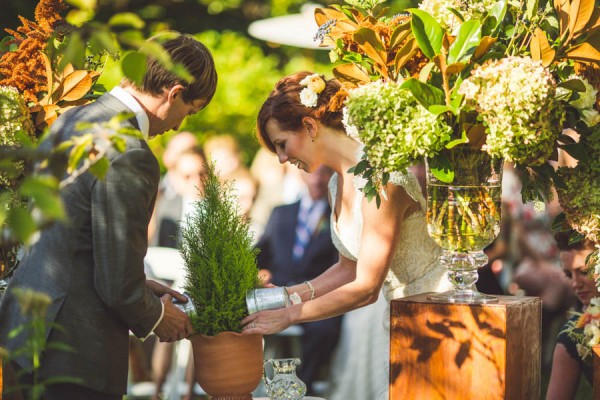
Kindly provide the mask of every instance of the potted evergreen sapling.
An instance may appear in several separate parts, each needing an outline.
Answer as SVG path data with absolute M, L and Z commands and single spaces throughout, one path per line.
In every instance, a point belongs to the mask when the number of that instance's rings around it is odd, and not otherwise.
M 248 314 L 245 300 L 246 292 L 260 286 L 256 261 L 257 250 L 253 246 L 248 221 L 241 215 L 231 183 L 221 183 L 212 165 L 207 165 L 207 175 L 202 179 L 201 199 L 195 203 L 194 211 L 186 217 L 180 242 L 180 251 L 185 262 L 186 276 L 184 287 L 197 312 L 190 313 L 190 319 L 195 333 L 190 336 L 194 355 L 196 378 L 203 389 L 214 399 L 251 399 L 251 393 L 258 385 L 262 376 L 262 362 L 263 356 L 262 335 L 241 335 L 240 321 Z

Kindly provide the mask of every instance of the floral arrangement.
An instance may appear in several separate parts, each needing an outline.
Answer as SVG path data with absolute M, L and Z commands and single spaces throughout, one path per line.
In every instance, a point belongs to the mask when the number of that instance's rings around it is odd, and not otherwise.
M 586 362 L 591 363 L 592 357 L 592 347 L 596 345 L 600 344 L 600 298 L 597 297 L 590 300 L 590 304 L 584 313 L 580 314 L 579 318 L 569 321 L 564 330 L 574 342 L 579 356 Z
M 330 53 L 332 61 L 337 63 L 332 72 L 344 85 L 339 94 L 344 100 L 347 127 L 364 145 L 365 157 L 353 170 L 370 182 L 365 188 L 367 197 L 377 197 L 381 186 L 386 184 L 392 171 L 401 171 L 410 165 L 428 160 L 433 174 L 442 182 L 452 182 L 454 175 L 448 152 L 460 145 L 477 148 L 493 157 L 513 162 L 522 176 L 523 200 L 551 200 L 553 187 L 562 185 L 550 163 L 556 160 L 559 148 L 579 160 L 587 149 L 562 133 L 569 127 L 585 137 L 598 122 L 598 101 L 591 105 L 590 87 L 597 88 L 600 56 L 600 10 L 592 0 L 551 2 L 547 1 L 493 0 L 460 1 L 456 0 L 422 1 L 418 8 L 408 9 L 406 14 L 386 16 L 386 9 L 377 10 L 382 0 L 352 0 L 347 5 L 316 9 L 315 18 L 320 27 L 316 37 L 322 45 L 333 47 Z
M 329 46 L 334 76 L 342 82 L 342 88 L 332 103 L 342 106 L 347 133 L 365 145 L 363 159 L 350 170 L 366 179 L 365 196 L 380 201 L 380 194 L 391 173 L 427 161 L 429 171 L 439 182 L 450 183 L 455 181 L 454 170 L 459 165 L 480 165 L 484 153 L 493 159 L 513 162 L 521 180 L 523 201 L 550 201 L 555 192 L 564 211 L 555 221 L 555 227 L 576 229 L 571 240 L 587 239 L 599 244 L 600 233 L 600 92 L 600 9 L 593 0 L 534 1 L 516 0 L 424 0 L 406 13 L 387 16 L 387 9 L 380 7 L 382 0 L 348 0 L 346 5 L 316 9 L 315 18 L 320 27 L 315 38 L 324 46 Z M 555 167 L 561 153 L 576 161 L 568 166 Z M 490 198 L 471 198 L 473 204 L 488 204 Z M 600 255 L 597 249 L 589 260 Z

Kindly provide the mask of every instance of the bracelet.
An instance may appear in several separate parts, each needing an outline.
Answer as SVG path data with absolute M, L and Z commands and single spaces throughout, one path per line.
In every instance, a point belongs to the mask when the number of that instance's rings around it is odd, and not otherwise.
M 310 300 L 313 300 L 315 297 L 315 290 L 312 284 L 307 280 L 307 281 L 302 282 L 304 283 L 309 287 L 311 294 Z

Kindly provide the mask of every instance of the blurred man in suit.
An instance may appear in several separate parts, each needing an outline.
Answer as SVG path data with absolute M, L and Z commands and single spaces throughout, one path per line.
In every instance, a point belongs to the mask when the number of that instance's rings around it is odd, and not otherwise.
M 195 79 L 190 83 L 168 71 L 156 60 L 149 58 L 143 82 L 138 86 L 127 80 L 89 105 L 73 109 L 61 115 L 52 127 L 49 143 L 54 144 L 80 136 L 87 132 L 78 128 L 78 122 L 102 123 L 122 113 L 133 114 L 132 118 L 121 123 L 126 127 L 140 129 L 144 138 L 125 136 L 126 148 L 122 153 L 110 148 L 107 155 L 110 166 L 104 179 L 100 180 L 87 171 L 60 192 L 69 219 L 67 223 L 58 223 L 41 232 L 39 240 L 27 249 L 0 305 L 0 345 L 14 353 L 25 346 L 28 332 L 9 338 L 10 331 L 31 321 L 22 315 L 12 290 L 24 287 L 47 293 L 52 300 L 47 313 L 47 343 L 67 343 L 74 351 L 49 347 L 42 353 L 38 372 L 43 380 L 59 377 L 77 378 L 79 383 L 48 384 L 43 396 L 44 400 L 95 399 L 121 400 L 127 386 L 129 330 L 142 339 L 154 332 L 162 342 L 181 340 L 193 332 L 187 315 L 172 304 L 172 296 L 185 300 L 180 294 L 156 282 L 146 280 L 143 261 L 147 250 L 147 229 L 157 193 L 160 174 L 158 162 L 148 146 L 146 139 L 179 127 L 184 118 L 204 108 L 211 101 L 216 88 L 217 76 L 212 56 L 207 48 L 190 36 L 179 35 L 161 44 L 175 64 L 182 64 Z M 31 359 L 15 353 L 12 365 L 20 374 L 21 383 L 30 386 L 34 379 Z
M 264 233 L 257 245 L 260 250 L 258 258 L 259 273 L 266 282 L 279 286 L 290 286 L 301 283 L 316 277 L 338 261 L 339 255 L 331 240 L 329 219 L 331 211 L 327 198 L 329 180 L 333 171 L 327 167 L 323 166 L 314 172 L 309 174 L 302 172 L 308 191 L 298 202 L 275 207 L 266 226 Z M 302 346 L 302 363 L 299 370 L 299 376 L 307 385 L 308 393 L 314 392 L 312 386 L 321 367 L 328 365 L 339 336 L 341 316 L 329 319 L 301 324 L 303 331 L 301 342 Z

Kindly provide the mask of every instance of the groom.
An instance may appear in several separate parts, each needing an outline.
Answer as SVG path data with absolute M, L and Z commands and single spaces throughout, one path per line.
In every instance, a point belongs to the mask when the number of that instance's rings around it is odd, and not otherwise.
M 175 64 L 182 64 L 194 78 L 190 84 L 168 71 L 155 60 L 149 59 L 142 84 L 138 86 L 127 80 L 91 104 L 65 112 L 52 126 L 50 143 L 55 144 L 84 134 L 77 126 L 79 122 L 102 123 L 123 112 L 135 115 L 122 125 L 141 130 L 144 139 L 125 136 L 126 149 L 122 154 L 111 148 L 108 154 L 110 166 L 104 179 L 100 180 L 90 173 L 83 174 L 61 192 L 69 222 L 56 224 L 42 232 L 38 241 L 28 248 L 0 305 L 0 346 L 8 348 L 9 354 L 24 348 L 27 338 L 25 332 L 11 339 L 8 332 L 30 321 L 23 315 L 12 291 L 17 288 L 29 288 L 46 293 L 52 298 L 46 318 L 47 328 L 46 333 L 47 343 L 61 343 L 71 345 L 73 351 L 45 347 L 38 372 L 42 380 L 58 377 L 78 378 L 79 384 L 53 384 L 46 386 L 44 400 L 93 399 L 121 399 L 126 390 L 128 367 L 128 337 L 130 331 L 139 338 L 145 338 L 153 332 L 164 342 L 180 340 L 192 333 L 192 327 L 186 314 L 173 305 L 171 295 L 185 301 L 180 294 L 152 281 L 146 281 L 143 262 L 147 247 L 147 228 L 154 205 L 160 176 L 158 163 L 145 139 L 179 127 L 184 117 L 199 111 L 209 103 L 216 89 L 217 77 L 213 59 L 208 49 L 190 36 L 180 35 L 161 44 Z M 12 360 L 12 367 L 22 374 L 19 382 L 30 387 L 33 382 L 31 357 L 20 355 Z

